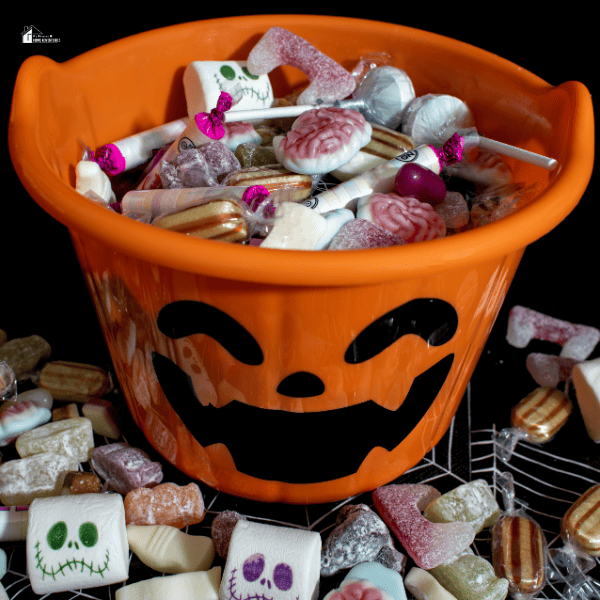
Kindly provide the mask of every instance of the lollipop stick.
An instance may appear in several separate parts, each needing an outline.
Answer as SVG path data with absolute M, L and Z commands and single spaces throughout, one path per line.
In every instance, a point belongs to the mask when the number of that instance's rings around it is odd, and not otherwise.
M 311 105 L 294 105 L 290 106 L 275 107 L 260 109 L 236 110 L 226 112 L 224 116 L 224 122 L 247 121 L 261 119 L 293 117 L 298 116 L 307 111 L 318 107 Z
M 492 151 L 507 156 L 550 170 L 556 169 L 558 163 L 556 160 L 530 151 L 481 136 L 474 128 L 470 128 L 457 132 L 461 135 L 465 136 L 465 146 L 477 146 L 482 149 Z

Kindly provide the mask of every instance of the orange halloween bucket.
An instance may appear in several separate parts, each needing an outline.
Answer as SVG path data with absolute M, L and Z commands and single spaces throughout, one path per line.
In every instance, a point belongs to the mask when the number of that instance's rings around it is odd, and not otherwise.
M 581 83 L 569 82 L 555 87 L 500 57 L 455 40 L 393 24 L 348 18 L 299 15 L 267 15 L 207 20 L 166 27 L 113 42 L 61 64 L 36 55 L 24 61 L 16 81 L 9 130 L 10 157 L 27 191 L 49 214 L 68 227 L 98 315 L 120 385 L 135 420 L 153 446 L 181 471 L 224 492 L 257 500 L 308 504 L 339 499 L 385 484 L 416 464 L 442 437 L 456 411 L 526 246 L 552 229 L 575 207 L 590 180 L 593 162 L 593 114 L 589 91 Z M 516 180 L 539 185 L 537 197 L 518 212 L 492 224 L 443 239 L 384 249 L 310 252 L 268 249 L 194 238 L 127 219 L 75 193 L 74 169 L 81 156 L 80 139 L 92 149 L 186 115 L 182 72 L 193 60 L 243 60 L 269 26 L 283 27 L 299 35 L 349 69 L 367 52 L 385 52 L 411 76 L 417 95 L 440 92 L 460 97 L 470 108 L 482 135 L 555 158 L 560 167 L 553 171 L 508 159 Z M 305 75 L 291 67 L 278 67 L 270 76 L 276 97 L 305 82 Z M 202 44 L 189 44 L 190 39 L 210 40 Z

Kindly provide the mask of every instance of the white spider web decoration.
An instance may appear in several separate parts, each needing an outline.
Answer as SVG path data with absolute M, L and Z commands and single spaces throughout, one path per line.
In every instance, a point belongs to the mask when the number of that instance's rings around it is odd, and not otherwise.
M 425 456 L 421 462 L 395 481 L 401 483 L 424 483 L 434 486 L 443 493 L 474 479 L 486 479 L 496 494 L 499 504 L 503 508 L 498 482 L 499 472 L 510 471 L 514 477 L 516 502 L 528 515 L 539 523 L 546 537 L 550 549 L 563 547 L 563 542 L 560 536 L 560 519 L 572 503 L 585 491 L 600 480 L 600 470 L 585 463 L 558 456 L 542 446 L 519 442 L 508 464 L 501 462 L 494 440 L 497 428 L 471 430 L 472 384 L 469 384 L 465 397 L 446 434 L 434 449 Z M 337 514 L 342 505 L 364 503 L 372 507 L 371 494 L 366 493 L 338 502 L 306 506 L 262 503 L 233 497 L 201 485 L 207 511 L 204 522 L 185 529 L 190 534 L 210 536 L 210 524 L 215 516 L 225 510 L 235 510 L 250 519 L 272 524 L 304 528 L 320 532 L 324 541 L 334 525 Z M 31 590 L 25 567 L 25 547 L 23 542 L 2 545 L 7 553 L 8 569 L 2 581 L 10 600 L 31 600 L 41 598 Z M 130 577 L 126 583 L 103 587 L 44 595 L 49 600 L 113 600 L 119 587 L 162 574 L 145 566 L 131 553 Z M 549 582 L 536 598 L 555 600 L 569 598 L 569 585 L 564 582 Z M 485 530 L 477 536 L 473 546 L 474 551 L 487 560 L 491 560 L 491 531 Z M 340 581 L 334 577 L 322 580 L 320 598 Z M 586 575 L 597 582 L 600 571 L 600 560 L 595 558 L 596 567 Z M 97 439 L 97 445 L 111 443 L 115 440 Z M 215 565 L 223 562 L 217 556 Z M 399 542 L 396 547 L 404 553 Z M 408 560 L 407 572 L 412 566 Z M 412 595 L 407 592 L 407 597 L 412 600 Z

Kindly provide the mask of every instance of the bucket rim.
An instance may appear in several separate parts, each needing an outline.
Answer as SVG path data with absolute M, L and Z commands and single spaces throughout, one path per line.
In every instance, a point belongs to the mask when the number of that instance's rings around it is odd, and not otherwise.
M 396 24 L 350 17 L 311 15 L 246 15 L 211 19 L 173 25 L 132 35 L 99 47 L 59 64 L 45 57 L 33 56 L 24 61 L 18 73 L 9 125 L 9 148 L 13 164 L 24 187 L 42 208 L 76 235 L 92 237 L 118 252 L 177 270 L 199 273 L 218 278 L 279 285 L 330 286 L 376 284 L 439 273 L 494 259 L 521 250 L 547 233 L 565 218 L 578 203 L 590 180 L 593 168 L 594 145 L 591 94 L 581 82 L 570 81 L 554 88 L 533 74 L 505 59 L 459 40 Z M 525 78 L 534 85 L 547 85 L 549 90 L 560 88 L 567 94 L 575 108 L 570 133 L 572 141 L 558 172 L 545 190 L 532 202 L 515 213 L 486 226 L 439 239 L 401 246 L 365 250 L 313 251 L 269 249 L 195 238 L 130 220 L 81 196 L 69 184 L 58 177 L 51 164 L 39 153 L 34 143 L 27 148 L 24 143 L 34 132 L 34 119 L 24 113 L 33 108 L 38 99 L 31 96 L 24 101 L 24 87 L 35 85 L 46 69 L 73 69 L 113 47 L 127 45 L 168 30 L 176 36 L 190 27 L 210 27 L 225 21 L 243 26 L 260 21 L 265 30 L 276 22 L 282 26 L 313 23 L 324 20 L 358 28 L 377 28 L 391 32 L 405 31 L 457 50 L 476 53 L 516 76 Z

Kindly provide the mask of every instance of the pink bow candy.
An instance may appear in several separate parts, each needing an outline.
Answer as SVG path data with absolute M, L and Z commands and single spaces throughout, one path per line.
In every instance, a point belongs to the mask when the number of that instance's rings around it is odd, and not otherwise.
M 438 149 L 432 146 L 431 147 L 434 151 L 440 163 L 440 172 L 444 166 L 453 164 L 462 160 L 464 145 L 465 141 L 464 137 L 455 132 L 452 137 L 447 140 L 442 147 Z
M 198 113 L 195 118 L 198 129 L 208 137 L 215 140 L 221 139 L 225 133 L 223 122 L 224 113 L 232 107 L 233 103 L 232 97 L 229 93 L 222 91 L 217 102 L 217 106 L 208 113 Z

